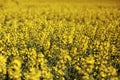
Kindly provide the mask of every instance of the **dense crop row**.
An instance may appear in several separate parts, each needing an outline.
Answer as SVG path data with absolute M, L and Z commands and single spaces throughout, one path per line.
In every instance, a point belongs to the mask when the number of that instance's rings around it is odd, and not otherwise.
M 56 4 L 58 3 L 52 4 L 42 3 L 38 5 L 9 6 L 9 8 L 6 6 L 0 7 L 0 80 L 119 80 L 120 78 L 120 9 L 116 7 L 116 8 L 108 7 L 110 8 L 104 7 L 89 7 L 91 8 L 83 7 L 79 7 L 78 5 L 64 4 Z

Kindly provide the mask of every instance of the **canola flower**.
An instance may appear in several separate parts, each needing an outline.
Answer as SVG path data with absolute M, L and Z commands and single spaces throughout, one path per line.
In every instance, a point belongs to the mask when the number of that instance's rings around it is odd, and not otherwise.
M 5 2 L 0 0 L 0 80 L 120 80 L 120 9 L 118 4 L 114 5 L 114 6 L 106 4 L 101 5 L 97 4 L 92 6 L 89 3 L 87 7 L 81 3 L 77 3 L 71 2 L 67 3 L 63 3 L 55 2 L 51 3 L 42 1 L 40 2 L 37 0 L 33 1 L 33 0 L 29 1 L 25 0 L 26 1 L 20 0 L 9 0 Z

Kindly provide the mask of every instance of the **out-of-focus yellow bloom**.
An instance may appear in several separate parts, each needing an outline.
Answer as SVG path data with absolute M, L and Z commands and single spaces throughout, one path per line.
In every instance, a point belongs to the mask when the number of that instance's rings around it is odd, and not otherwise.
M 1 79 L 5 79 L 6 75 L 5 77 L 6 73 L 7 70 L 6 69 L 6 63 L 7 61 L 5 57 L 1 55 L 0 56 L 0 77 Z
M 95 61 L 93 56 L 91 54 L 90 56 L 86 58 L 86 63 L 89 64 L 93 65 Z
M 102 78 L 106 77 L 106 75 L 102 70 L 100 73 L 101 77 L 104 77 Z

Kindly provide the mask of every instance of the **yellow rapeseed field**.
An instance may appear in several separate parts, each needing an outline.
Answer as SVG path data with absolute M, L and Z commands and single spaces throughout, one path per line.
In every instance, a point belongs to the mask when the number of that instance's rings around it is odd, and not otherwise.
M 118 0 L 61 0 L 51 0 L 47 1 L 43 0 L 0 0 L 0 80 L 120 80 L 120 1 Z

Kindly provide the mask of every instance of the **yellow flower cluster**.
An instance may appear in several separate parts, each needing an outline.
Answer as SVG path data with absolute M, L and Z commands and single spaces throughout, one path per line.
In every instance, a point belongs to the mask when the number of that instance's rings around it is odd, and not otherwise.
M 16 57 L 12 58 L 12 59 L 8 66 L 8 73 L 9 77 L 8 75 L 9 79 L 20 80 L 21 80 L 21 59 L 20 61 L 19 57 L 17 57 L 19 58 Z
M 120 80 L 120 8 L 116 6 L 108 6 L 110 7 L 104 6 L 96 5 L 88 7 L 89 6 L 84 6 L 80 3 L 62 3 L 56 2 L 50 3 L 42 1 L 36 0 L 38 2 L 34 2 L 34 0 L 31 0 L 27 3 L 27 0 L 9 0 L 3 5 L 4 1 L 0 0 L 0 80 Z
M 6 71 L 7 73 L 6 68 L 6 63 L 7 61 L 5 57 L 1 55 L 0 56 L 0 79 L 5 79 L 6 75 Z

